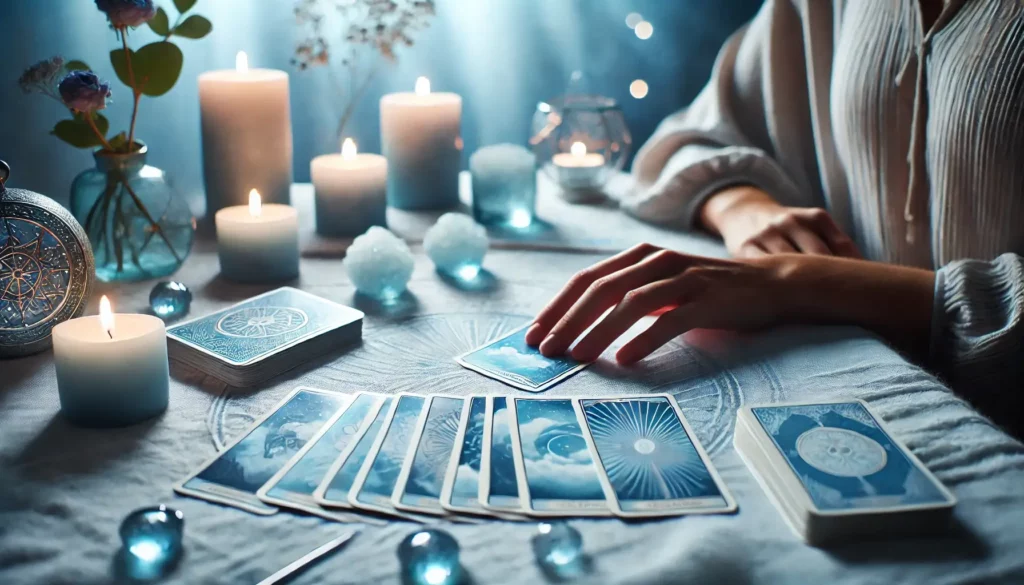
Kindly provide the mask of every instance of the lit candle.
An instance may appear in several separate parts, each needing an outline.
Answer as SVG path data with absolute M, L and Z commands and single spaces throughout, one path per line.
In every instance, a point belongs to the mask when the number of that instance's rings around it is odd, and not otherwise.
M 552 157 L 552 161 L 556 166 L 564 168 L 591 168 L 604 166 L 605 160 L 602 154 L 596 153 L 588 153 L 586 146 L 583 142 L 576 141 L 572 144 L 569 153 L 557 153 Z
M 100 315 L 79 318 L 63 322 L 53 328 L 53 352 L 62 414 L 76 424 L 95 427 L 125 426 L 150 418 L 164 411 L 168 403 L 169 380 L 167 346 L 164 323 L 155 316 L 135 314 L 114 314 L 105 295 L 100 301 Z
M 251 189 L 248 204 L 224 208 L 217 212 L 215 218 L 218 251 L 221 273 L 224 277 L 237 282 L 253 283 L 276 282 L 294 279 L 299 275 L 298 212 L 291 206 L 279 204 L 263 204 L 258 190 Z
M 292 133 L 290 120 L 288 76 L 284 71 L 264 69 L 249 69 L 247 55 L 240 51 L 236 57 L 236 69 L 202 73 L 198 78 L 201 117 L 203 162 L 208 218 L 226 206 L 244 204 L 244 194 L 254 186 L 262 193 L 267 203 L 290 203 L 289 191 L 292 181 Z
M 387 200 L 389 205 L 402 209 L 447 209 L 458 205 L 458 177 L 461 166 L 462 139 L 460 133 L 462 98 L 454 93 L 431 93 L 429 80 L 421 76 L 416 83 L 414 93 L 394 93 L 383 96 L 380 102 L 381 114 L 381 136 L 384 156 L 388 159 L 387 186 Z
M 357 153 L 356 143 L 350 138 L 346 138 L 343 143 L 341 153 L 318 156 L 311 161 L 310 170 L 315 192 L 316 230 L 321 235 L 332 237 L 353 237 L 364 233 L 370 226 L 386 226 L 386 199 L 387 161 L 382 155 Z
M 583 142 L 577 141 L 572 143 L 569 153 L 558 153 L 553 155 L 551 161 L 553 165 L 558 182 L 568 193 L 568 200 L 573 201 L 582 201 L 589 197 L 587 191 L 596 189 L 605 183 L 606 161 L 602 154 L 588 152 L 586 146 Z

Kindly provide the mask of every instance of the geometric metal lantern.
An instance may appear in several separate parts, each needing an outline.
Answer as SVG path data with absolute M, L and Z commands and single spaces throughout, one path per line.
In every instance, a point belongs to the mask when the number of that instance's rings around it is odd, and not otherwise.
M 51 344 L 51 331 L 56 324 L 80 316 L 85 310 L 94 281 L 95 267 L 92 249 L 84 229 L 65 208 L 46 196 L 30 191 L 5 187 L 11 169 L 4 161 L 0 161 L 0 358 L 28 355 L 47 349 Z

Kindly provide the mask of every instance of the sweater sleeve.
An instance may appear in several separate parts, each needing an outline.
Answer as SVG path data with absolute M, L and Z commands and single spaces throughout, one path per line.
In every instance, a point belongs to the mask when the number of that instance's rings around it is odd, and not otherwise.
M 936 279 L 930 359 L 955 389 L 969 399 L 983 412 L 1004 425 L 1021 428 L 1022 417 L 1024 374 L 1024 260 L 1016 254 L 1006 253 L 991 261 L 963 260 L 950 263 L 939 270 Z
M 801 56 L 791 57 L 800 53 L 800 17 L 787 0 L 768 0 L 752 23 L 733 35 L 721 50 L 709 83 L 689 107 L 665 119 L 637 154 L 632 168 L 637 187 L 632 197 L 621 202 L 625 211 L 643 220 L 685 229 L 694 229 L 701 206 L 707 198 L 725 187 L 742 184 L 753 185 L 767 192 L 784 205 L 807 205 L 798 173 L 790 172 L 774 155 L 772 117 L 779 110 L 770 106 L 780 96 L 770 96 L 763 81 L 785 75 L 786 93 L 792 93 L 781 107 L 787 109 L 806 107 L 807 85 Z M 775 47 L 774 61 L 779 61 L 778 72 L 767 69 L 769 47 Z M 777 47 L 781 36 L 786 47 Z

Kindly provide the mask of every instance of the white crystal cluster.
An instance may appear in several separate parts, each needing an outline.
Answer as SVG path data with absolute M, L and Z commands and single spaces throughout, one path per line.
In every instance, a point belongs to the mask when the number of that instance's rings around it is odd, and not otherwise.
M 466 279 L 475 277 L 479 270 L 489 245 L 486 230 L 467 215 L 459 213 L 446 213 L 440 217 L 436 224 L 427 231 L 423 243 L 426 254 L 434 263 L 439 271 Z
M 414 267 L 414 258 L 407 244 L 385 228 L 374 226 L 365 233 L 355 239 L 347 251 L 343 263 L 345 270 L 360 293 L 381 299 L 392 299 L 398 297 L 405 291 Z

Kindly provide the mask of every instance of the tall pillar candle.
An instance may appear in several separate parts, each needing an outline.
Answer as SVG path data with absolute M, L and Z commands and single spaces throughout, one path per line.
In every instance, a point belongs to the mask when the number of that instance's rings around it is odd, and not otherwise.
M 248 205 L 227 207 L 217 212 L 215 218 L 218 254 L 222 276 L 233 281 L 247 283 L 265 283 L 285 281 L 299 277 L 298 215 L 293 207 L 281 204 L 263 204 L 259 193 L 255 189 L 250 191 Z
M 330 237 L 355 237 L 365 232 L 372 226 L 386 226 L 386 185 L 387 161 L 382 155 L 357 153 L 354 141 L 345 139 L 341 154 L 329 154 L 316 157 L 311 162 L 311 178 L 314 186 L 315 196 L 316 230 L 318 234 Z
M 62 415 L 76 424 L 93 427 L 112 427 L 130 425 L 152 417 L 164 411 L 168 405 L 169 385 L 169 371 L 166 336 L 163 322 L 158 317 L 136 314 L 113 314 L 106 297 L 102 297 L 100 315 L 73 319 L 56 325 L 52 331 L 55 368 Z
M 428 79 L 422 77 L 417 80 L 414 93 L 394 93 L 383 96 L 380 102 L 381 114 L 381 132 L 383 152 L 388 162 L 387 185 L 387 204 L 400 209 L 417 210 L 453 208 L 458 204 L 458 178 L 461 165 L 462 141 L 460 131 L 462 102 L 461 97 L 453 93 L 431 93 Z
M 239 53 L 236 59 L 236 69 L 206 72 L 200 75 L 198 80 L 201 116 L 203 162 L 207 206 L 206 217 L 211 218 L 222 208 L 234 205 L 244 205 L 250 189 L 257 188 L 267 203 L 289 204 L 289 192 L 292 181 L 292 133 L 290 120 L 288 76 L 284 71 L 264 69 L 249 69 L 245 53 Z

